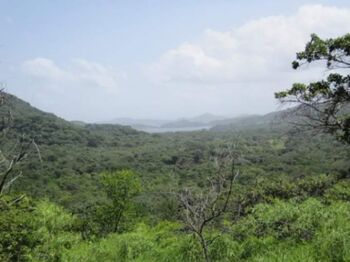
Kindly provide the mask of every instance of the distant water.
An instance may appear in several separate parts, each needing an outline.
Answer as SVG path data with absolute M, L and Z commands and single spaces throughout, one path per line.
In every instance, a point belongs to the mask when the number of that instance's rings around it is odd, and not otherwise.
M 185 132 L 203 130 L 207 130 L 211 128 L 213 126 L 199 126 L 197 127 L 188 127 L 170 128 L 152 127 L 137 128 L 137 130 L 146 132 L 151 133 L 157 133 L 176 132 Z

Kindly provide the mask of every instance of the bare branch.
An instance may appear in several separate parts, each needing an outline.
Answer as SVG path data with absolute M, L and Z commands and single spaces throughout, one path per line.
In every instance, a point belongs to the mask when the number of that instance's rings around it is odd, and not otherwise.
M 219 218 L 226 212 L 233 189 L 233 185 L 239 175 L 239 172 L 236 167 L 236 159 L 237 157 L 233 151 L 237 147 L 233 146 L 234 147 L 218 152 L 212 159 L 213 165 L 216 171 L 213 176 L 207 179 L 207 187 L 200 190 L 191 189 L 187 188 L 183 190 L 177 195 L 183 209 L 183 220 L 188 229 L 197 236 L 202 248 L 203 254 L 205 261 L 211 261 L 208 252 L 208 246 L 215 240 L 208 241 L 204 234 L 205 229 L 210 223 Z

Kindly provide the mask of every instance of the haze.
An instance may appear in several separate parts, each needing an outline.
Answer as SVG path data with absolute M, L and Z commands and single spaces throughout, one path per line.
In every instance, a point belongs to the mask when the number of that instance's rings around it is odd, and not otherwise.
M 40 109 L 54 113 L 66 119 L 98 122 L 123 117 L 155 119 L 173 119 L 198 115 L 208 112 L 216 115 L 233 116 L 245 114 L 262 114 L 279 109 L 274 97 L 274 92 L 288 88 L 293 82 L 313 80 L 326 72 L 321 68 L 305 68 L 300 71 L 293 71 L 290 65 L 297 51 L 302 50 L 311 33 L 317 33 L 323 38 L 334 37 L 347 33 L 350 27 L 350 1 L 159 1 L 13 1 L 0 1 L 0 30 L 1 34 L 0 57 L 0 81 L 5 84 L 6 90 L 29 102 Z

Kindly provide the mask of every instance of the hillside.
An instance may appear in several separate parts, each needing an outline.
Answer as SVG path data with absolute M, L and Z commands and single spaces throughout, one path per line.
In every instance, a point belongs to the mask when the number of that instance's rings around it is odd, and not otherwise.
M 179 119 L 175 121 L 169 121 L 169 122 L 162 125 L 161 127 L 166 128 L 178 128 L 185 127 L 183 128 L 190 127 L 210 127 L 214 126 L 216 121 L 219 121 L 227 119 L 227 117 L 219 116 L 207 113 L 201 115 L 189 118 L 185 118 Z
M 0 129 L 0 262 L 350 262 L 350 1 L 341 0 L 265 1 L 28 1 L 0 1 Z
M 70 122 L 58 117 L 53 114 L 44 112 L 33 107 L 28 103 L 23 101 L 12 95 L 7 94 L 5 106 L 1 106 L 0 114 L 5 115 L 10 111 L 13 118 L 10 129 L 6 134 L 6 139 L 1 139 L 1 144 L 2 148 L 10 148 L 23 136 L 28 139 L 34 139 L 39 147 L 43 162 L 41 164 L 34 148 L 24 164 L 24 173 L 23 182 L 16 185 L 19 189 L 31 192 L 35 195 L 43 195 L 57 197 L 56 193 L 68 191 L 72 189 L 71 193 L 74 194 L 78 187 L 95 183 L 88 179 L 76 177 L 76 175 L 87 174 L 109 168 L 116 168 L 115 164 L 107 167 L 107 163 L 112 156 L 103 156 L 100 154 L 101 148 L 110 148 L 115 147 L 116 151 L 131 147 L 148 136 L 127 126 L 115 125 L 76 124 L 75 122 Z M 99 164 L 101 157 L 104 159 L 104 163 Z
M 8 94 L 7 93 L 5 106 L 1 107 L 0 114 L 3 115 L 10 111 L 13 119 L 12 127 L 12 131 L 34 138 L 39 144 L 46 145 L 74 144 L 85 145 L 93 144 L 94 141 L 102 144 L 107 142 L 106 137 L 100 135 L 101 129 L 92 124 L 85 124 L 74 122 L 70 122 L 58 117 L 53 114 L 44 112 L 33 107 L 28 103 L 23 101 L 12 95 Z M 103 129 L 113 131 L 113 135 L 136 135 L 138 132 L 129 127 L 118 125 L 106 125 Z
M 22 135 L 35 138 L 40 150 L 42 162 L 34 149 L 20 167 L 24 175 L 12 186 L 12 194 L 25 193 L 34 199 L 31 207 L 35 210 L 35 218 L 21 210 L 22 216 L 12 219 L 12 208 L 5 212 L 1 219 L 10 219 L 7 224 L 28 224 L 27 218 L 36 223 L 32 230 L 40 232 L 51 232 L 55 239 L 65 239 L 70 247 L 58 252 L 56 248 L 50 252 L 69 261 L 75 261 L 83 257 L 86 262 L 99 260 L 94 251 L 97 245 L 127 245 L 129 249 L 135 250 L 135 233 L 144 245 L 157 246 L 160 253 L 148 253 L 147 248 L 141 250 L 138 256 L 142 261 L 151 261 L 155 256 L 168 257 L 161 252 L 170 249 L 185 255 L 180 261 L 191 261 L 187 252 L 178 250 L 195 243 L 189 241 L 186 227 L 181 226 L 181 208 L 172 193 L 190 187 L 199 190 L 206 186 L 207 177 L 213 173 L 212 158 L 218 148 L 225 148 L 234 142 L 240 156 L 237 161 L 241 173 L 233 194 L 228 213 L 234 220 L 223 236 L 230 243 L 241 246 L 243 254 L 239 255 L 242 259 L 251 259 L 264 256 L 259 250 L 260 245 L 280 246 L 280 252 L 287 253 L 290 240 L 300 252 L 299 241 L 305 241 L 311 250 L 320 243 L 318 238 L 310 237 L 304 240 L 304 233 L 298 233 L 299 227 L 322 232 L 330 216 L 343 220 L 346 214 L 339 213 L 346 203 L 337 202 L 329 206 L 328 201 L 349 199 L 348 186 L 350 152 L 346 146 L 339 143 L 329 136 L 289 132 L 288 125 L 271 125 L 270 121 L 281 113 L 274 113 L 263 116 L 253 116 L 235 119 L 228 125 L 220 125 L 208 131 L 201 131 L 155 134 L 140 132 L 129 127 L 107 124 L 87 124 L 67 121 L 34 108 L 27 103 L 9 94 L 7 106 L 1 108 L 2 115 L 10 109 L 14 119 L 13 125 L 1 143 L 1 149 L 11 148 Z M 110 210 L 108 196 L 101 181 L 101 171 L 134 170 L 136 181 L 140 181 L 142 190 L 133 201 L 133 207 L 122 221 L 123 228 L 115 234 L 109 232 L 110 218 L 104 216 L 104 205 Z M 43 228 L 47 225 L 39 219 L 52 214 L 51 218 L 74 223 L 54 232 Z M 151 232 L 163 235 L 164 239 L 176 237 L 181 247 L 172 247 L 173 242 L 159 243 Z M 316 209 L 325 214 L 317 217 L 317 222 L 302 222 L 305 214 L 313 218 Z M 124 256 L 122 250 L 112 255 L 108 247 L 104 252 L 114 260 Z M 280 229 L 277 224 L 291 217 L 289 229 Z M 197 261 L 202 256 L 197 246 L 191 246 L 198 253 L 192 254 Z M 230 255 L 213 253 L 211 257 L 217 257 L 216 262 Z M 343 231 L 338 223 L 328 230 Z M 73 235 L 77 242 L 67 239 L 67 234 Z M 39 201 L 43 198 L 47 198 L 56 204 Z M 127 242 L 120 244 L 121 238 L 125 238 Z M 274 239 L 275 234 L 284 236 Z M 233 251 L 228 246 L 225 252 Z M 64 211 L 58 204 L 70 211 Z M 36 244 L 38 248 L 42 248 L 41 244 Z M 273 248 L 269 253 L 277 252 Z
M 161 126 L 163 128 L 177 128 L 186 127 L 201 127 L 205 125 L 205 123 L 200 122 L 196 122 L 184 119 L 183 119 L 181 120 L 180 120 L 168 123 Z
M 117 124 L 129 126 L 151 127 L 160 127 L 160 126 L 169 122 L 169 120 L 153 119 L 140 119 L 130 118 L 124 117 L 126 118 L 118 118 L 110 120 L 105 121 L 102 123 L 113 124 Z
M 286 119 L 286 116 L 289 110 L 283 110 L 265 114 L 267 115 L 249 115 L 230 118 L 228 117 L 218 116 L 210 114 L 205 114 L 190 118 L 183 118 L 176 120 L 155 120 L 141 119 L 121 118 L 114 121 L 107 121 L 107 123 L 117 123 L 123 125 L 129 126 L 137 130 L 153 133 L 176 132 L 206 129 L 210 129 L 214 131 L 227 131 L 235 129 L 245 129 L 265 127 L 269 125 L 273 125 L 277 126 L 286 123 L 281 120 Z M 287 118 L 291 118 L 289 115 Z
M 118 125 L 102 124 L 95 124 L 77 125 L 32 107 L 27 103 L 13 96 L 9 96 L 8 104 L 2 111 L 11 110 L 14 119 L 13 130 L 7 136 L 12 139 L 1 142 L 7 144 L 23 134 L 36 140 L 41 152 L 43 162 L 39 163 L 35 153 L 31 154 L 30 159 L 24 169 L 24 176 L 21 183 L 17 183 L 16 187 L 36 195 L 43 195 L 50 196 L 68 205 L 79 205 L 81 194 L 85 194 L 91 190 L 97 194 L 94 190 L 96 178 L 95 174 L 103 170 L 110 170 L 124 168 L 130 168 L 136 170 L 145 182 L 152 184 L 154 179 L 161 180 L 172 177 L 170 187 L 174 187 L 178 183 L 192 183 L 201 179 L 197 176 L 206 165 L 212 148 L 237 140 L 244 144 L 244 162 L 248 171 L 245 178 L 257 175 L 277 174 L 281 172 L 291 175 L 300 172 L 323 173 L 334 168 L 334 164 L 328 164 L 331 156 L 337 151 L 340 159 L 336 166 L 342 167 L 341 156 L 345 154 L 341 146 L 333 147 L 330 138 L 324 137 L 314 137 L 310 140 L 303 135 L 291 134 L 277 126 L 270 125 L 269 121 L 275 118 L 277 113 L 270 114 L 262 117 L 258 116 L 237 119 L 234 126 L 230 125 L 223 128 L 219 126 L 209 131 L 199 131 L 179 133 L 157 134 L 149 134 L 137 131 L 131 128 Z M 309 160 L 303 164 L 299 160 L 305 158 Z M 86 199 L 94 199 L 90 195 Z

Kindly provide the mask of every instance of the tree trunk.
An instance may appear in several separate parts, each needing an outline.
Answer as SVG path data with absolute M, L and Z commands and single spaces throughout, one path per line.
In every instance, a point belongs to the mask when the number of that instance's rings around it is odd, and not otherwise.
M 203 254 L 203 256 L 206 262 L 210 262 L 210 258 L 208 252 L 208 248 L 207 243 L 205 239 L 202 235 L 203 234 L 198 234 L 198 236 L 200 240 L 201 245 Z

